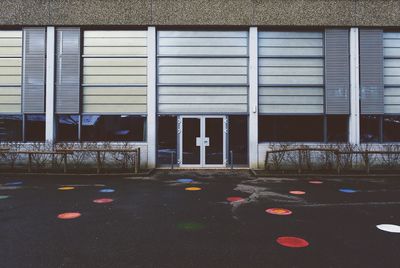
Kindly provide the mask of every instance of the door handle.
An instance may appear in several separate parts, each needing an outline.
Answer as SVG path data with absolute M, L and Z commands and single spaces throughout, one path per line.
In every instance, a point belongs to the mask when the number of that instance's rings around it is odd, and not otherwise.
M 209 137 L 205 137 L 204 140 L 204 146 L 208 147 L 209 145 L 210 147 L 210 141 Z

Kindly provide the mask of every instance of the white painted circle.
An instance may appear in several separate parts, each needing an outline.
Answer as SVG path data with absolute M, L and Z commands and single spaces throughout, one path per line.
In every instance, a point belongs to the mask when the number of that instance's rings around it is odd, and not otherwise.
M 379 224 L 381 225 L 377 225 L 377 228 L 383 231 L 394 233 L 400 233 L 400 227 L 399 225 L 389 224 Z

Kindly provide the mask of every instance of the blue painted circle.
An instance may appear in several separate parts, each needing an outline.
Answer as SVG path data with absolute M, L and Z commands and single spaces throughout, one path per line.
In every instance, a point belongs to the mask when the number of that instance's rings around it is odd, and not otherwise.
M 338 190 L 341 192 L 346 193 L 353 193 L 357 192 L 357 190 L 345 188 L 343 188 Z
M 105 193 L 111 193 L 115 191 L 114 189 L 102 189 L 98 192 Z
M 17 181 L 13 182 L 8 182 L 3 185 L 7 186 L 12 186 L 21 185 L 24 183 L 21 181 Z
M 178 179 L 177 181 L 181 183 L 189 183 L 193 182 L 193 179 L 185 178 L 183 179 Z

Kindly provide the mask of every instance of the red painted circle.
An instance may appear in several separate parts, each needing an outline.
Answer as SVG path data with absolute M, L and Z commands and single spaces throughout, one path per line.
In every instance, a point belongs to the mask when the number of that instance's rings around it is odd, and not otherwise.
M 324 182 L 320 181 L 313 180 L 308 182 L 311 184 L 321 184 Z
M 294 190 L 296 191 L 292 191 L 288 192 L 291 194 L 298 195 L 303 195 L 306 193 L 303 191 Z
M 295 237 L 280 237 L 275 241 L 281 245 L 286 247 L 295 248 L 301 248 L 309 246 L 309 242 L 301 238 Z
M 245 200 L 241 197 L 228 197 L 226 200 L 230 202 L 236 202 L 243 201 Z
M 58 218 L 61 219 L 73 219 L 77 218 L 81 216 L 81 214 L 77 212 L 70 212 L 66 213 L 63 213 L 58 215 Z
M 287 209 L 281 208 L 271 208 L 269 209 L 264 210 L 268 213 L 275 215 L 291 215 L 292 213 L 293 212 Z
M 102 204 L 106 203 L 110 203 L 114 201 L 113 199 L 107 198 L 103 198 L 99 199 L 96 199 L 92 201 L 95 203 Z

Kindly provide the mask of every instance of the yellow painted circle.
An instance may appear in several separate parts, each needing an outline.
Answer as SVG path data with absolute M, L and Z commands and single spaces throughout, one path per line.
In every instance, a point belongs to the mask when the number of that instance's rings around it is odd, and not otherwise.
M 187 191 L 198 191 L 203 190 L 199 187 L 188 187 L 184 189 Z
M 75 187 L 67 186 L 63 187 L 58 188 L 58 190 L 71 190 L 75 189 Z

